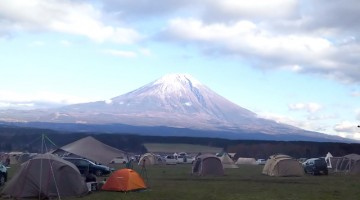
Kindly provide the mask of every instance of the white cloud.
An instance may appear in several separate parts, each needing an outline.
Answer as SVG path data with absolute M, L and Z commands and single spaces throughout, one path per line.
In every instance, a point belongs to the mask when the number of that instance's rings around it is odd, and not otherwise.
M 208 2 L 205 6 L 204 17 L 214 20 L 225 19 L 253 18 L 258 19 L 266 19 L 283 18 L 292 17 L 296 12 L 297 4 L 297 0 L 269 0 L 265 1 L 259 0 L 254 0 L 250 1 L 246 0 L 223 0 L 219 1 L 213 0 Z
M 32 92 L 28 93 L 24 92 L 22 93 L 18 93 L 10 91 L 1 90 L 0 93 L 0 102 L 2 103 L 3 107 L 7 104 L 12 105 L 20 105 L 26 103 L 24 104 L 31 105 L 33 101 L 34 102 L 45 102 L 55 104 L 65 104 L 63 105 L 69 104 L 82 103 L 86 102 L 93 101 L 93 99 L 88 99 L 80 97 L 64 94 L 56 93 L 45 91 L 41 91 L 32 93 Z
M 313 123 L 312 121 L 306 120 L 295 119 L 290 117 L 278 114 L 265 112 L 260 112 L 258 115 L 259 117 L 267 119 L 276 121 L 277 123 L 281 123 L 291 125 L 305 130 L 322 132 L 325 133 L 329 133 L 327 132 L 328 128 L 326 126 L 318 123 Z
M 45 42 L 41 41 L 34 41 L 32 42 L 28 45 L 33 46 L 37 46 L 38 47 L 46 45 L 45 44 Z
M 267 19 L 282 18 L 292 16 L 296 13 L 295 9 L 297 8 L 297 0 L 268 0 L 266 1 L 256 0 L 251 1 L 243 0 L 184 0 L 180 1 L 176 0 L 157 0 L 155 5 L 152 0 L 142 0 L 141 3 L 131 0 L 114 1 L 112 0 L 104 0 L 104 7 L 107 12 L 115 12 L 122 17 L 128 17 L 142 19 L 145 17 L 160 17 L 179 14 L 185 11 L 192 14 L 197 13 L 201 17 L 213 20 L 236 19 L 246 17 L 251 17 Z
M 145 56 L 151 56 L 152 54 L 150 49 L 145 48 L 141 48 L 137 51 L 140 51 L 138 52 Z
M 323 121 L 316 120 L 318 121 L 316 121 L 303 119 L 296 119 L 283 115 L 281 115 L 273 113 L 269 113 L 263 112 L 264 113 L 259 113 L 259 117 L 276 121 L 276 122 L 290 125 L 306 130 L 319 132 L 332 135 L 336 135 L 341 137 L 353 139 L 360 139 L 360 128 L 357 128 L 357 124 L 353 122 L 351 122 L 345 121 L 335 125 L 334 128 L 333 126 L 328 124 L 326 119 L 322 119 Z
M 303 110 L 306 111 L 310 113 L 314 113 L 321 109 L 323 107 L 320 104 L 316 103 L 294 103 L 296 104 L 292 104 L 288 105 L 289 109 L 292 110 L 301 110 L 299 111 Z
M 359 124 L 355 122 L 346 121 L 342 121 L 334 126 L 334 130 L 338 133 L 338 135 L 344 136 L 348 138 L 356 139 L 360 139 L 360 128 L 357 127 Z
M 50 0 L 46 1 L 38 0 L 29 0 L 25 1 L 19 0 L 13 0 L 9 1 L 0 1 L 0 11 L 2 19 L 0 23 L 2 27 L 0 32 L 6 32 L 10 33 L 20 31 L 52 31 L 83 36 L 87 37 L 95 41 L 100 42 L 110 41 L 120 43 L 132 43 L 141 38 L 141 35 L 136 31 L 130 28 L 107 25 L 102 22 L 103 18 L 101 11 L 90 4 L 78 1 L 60 1 Z
M 103 50 L 104 53 L 109 55 L 121 57 L 130 58 L 134 58 L 139 56 L 140 55 L 147 56 L 151 56 L 151 51 L 149 49 L 143 48 L 141 48 L 136 51 L 129 51 L 121 50 L 111 49 L 107 49 Z
M 360 92 L 356 91 L 354 92 L 353 93 L 352 91 L 351 96 L 356 97 L 360 96 Z
M 245 59 L 262 60 L 268 64 L 257 66 L 283 68 L 290 65 L 289 69 L 299 71 L 299 66 L 306 71 L 308 64 L 316 65 L 319 69 L 328 70 L 336 68 L 338 63 L 328 58 L 335 50 L 332 43 L 327 39 L 317 36 L 297 34 L 288 34 L 282 35 L 268 30 L 251 21 L 243 20 L 230 23 L 217 23 L 207 24 L 200 20 L 191 18 L 185 19 L 178 18 L 170 21 L 168 26 L 162 34 L 166 38 L 177 41 L 196 44 L 204 49 L 236 55 Z
M 121 57 L 132 58 L 137 57 L 137 54 L 135 52 L 131 51 L 125 51 L 110 49 L 106 49 L 108 50 L 104 50 L 103 52 L 110 55 L 115 56 Z
M 334 114 L 324 115 L 326 114 L 315 115 L 311 114 L 313 115 L 310 115 L 306 118 L 309 120 L 322 120 L 337 119 L 338 117 L 338 116 Z
M 270 17 L 266 17 L 271 14 L 263 10 L 263 4 L 257 4 L 255 0 L 248 3 L 224 0 L 226 1 L 208 1 L 204 7 L 205 13 L 209 12 L 213 19 L 209 20 L 202 16 L 180 17 L 170 20 L 166 28 L 159 34 L 159 38 L 169 41 L 197 46 L 206 54 L 212 55 L 234 55 L 258 68 L 275 69 L 287 69 L 299 73 L 321 74 L 325 77 L 348 83 L 360 81 L 360 72 L 358 68 L 360 49 L 359 37 L 360 26 L 355 24 L 355 20 L 350 21 L 351 16 L 360 16 L 359 14 L 349 13 L 350 10 L 360 14 L 360 8 L 354 8 L 350 5 L 345 5 L 332 2 L 330 5 L 317 3 L 290 1 L 270 1 L 268 7 L 273 9 L 267 9 L 274 14 Z M 329 21 L 326 16 L 332 16 L 333 21 Z M 343 15 L 332 15 L 333 11 Z M 239 12 L 243 9 L 249 12 Z M 229 14 L 232 9 L 235 14 Z M 282 17 L 276 17 L 277 12 Z M 360 4 L 353 1 L 355 5 Z M 337 6 L 341 11 L 336 10 Z M 342 21 L 347 23 L 342 25 Z
M 60 43 L 62 46 L 67 47 L 71 46 L 72 44 L 70 41 L 66 40 L 61 40 Z

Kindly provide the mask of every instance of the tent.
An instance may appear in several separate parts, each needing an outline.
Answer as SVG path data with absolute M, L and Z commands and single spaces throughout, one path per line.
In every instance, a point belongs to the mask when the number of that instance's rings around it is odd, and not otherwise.
M 51 154 L 40 154 L 23 163 L 18 171 L 5 186 L 2 192 L 3 195 L 12 197 L 13 198 L 37 198 L 70 197 L 81 196 L 87 194 L 88 189 L 83 178 L 76 167 L 71 163 Z
M 205 154 L 198 156 L 193 164 L 192 169 L 192 173 L 196 175 L 202 176 L 211 175 L 219 176 L 224 175 L 223 164 L 222 166 L 221 160 L 217 157 L 213 155 L 208 154 Z
M 257 164 L 255 158 L 251 158 L 239 157 L 235 164 L 240 165 L 242 164 L 255 165 Z
M 356 175 L 360 174 L 360 155 L 356 154 L 350 154 L 342 157 L 333 157 L 331 160 L 332 168 L 334 172 L 341 172 L 352 175 Z
M 52 152 L 54 154 L 73 154 L 78 157 L 82 157 L 105 165 L 111 162 L 114 158 L 119 157 L 126 157 L 125 152 L 105 144 L 101 142 L 90 136 L 83 138 L 72 143 L 66 145 Z
M 155 154 L 150 153 L 146 153 L 142 155 L 139 160 L 138 165 L 143 165 L 143 164 L 147 165 L 151 165 L 160 164 L 161 160 L 160 162 L 159 160 Z
M 144 181 L 139 174 L 135 171 L 131 169 L 121 169 L 112 173 L 112 174 L 101 188 L 102 190 L 113 191 L 121 191 L 125 192 L 130 191 L 147 189 Z
M 222 153 L 224 154 L 220 157 L 218 158 L 220 159 L 223 166 L 223 168 L 238 168 L 238 167 L 230 157 L 227 153 Z
M 285 155 L 273 155 L 267 160 L 262 172 L 264 174 L 271 176 L 282 176 L 280 177 L 287 176 L 303 176 L 304 174 L 304 170 L 302 164 L 298 161 L 289 156 Z

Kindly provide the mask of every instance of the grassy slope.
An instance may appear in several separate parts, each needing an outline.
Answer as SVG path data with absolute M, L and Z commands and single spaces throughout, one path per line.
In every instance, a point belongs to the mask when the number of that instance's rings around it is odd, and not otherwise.
M 186 199 L 189 200 L 193 199 L 200 200 L 233 200 L 237 199 L 262 200 L 276 200 L 280 199 L 285 200 L 307 200 L 311 199 L 322 200 L 330 200 L 337 199 L 345 200 L 360 199 L 360 176 L 354 176 L 335 175 L 323 176 L 313 176 L 307 175 L 303 177 L 269 177 L 261 174 L 262 166 L 242 166 L 238 169 L 226 169 L 224 177 L 198 177 L 190 175 L 191 165 L 178 165 L 176 166 L 155 166 L 147 168 L 148 184 L 151 186 L 149 190 L 141 192 L 134 192 L 126 193 L 97 191 L 80 199 L 121 199 L 125 200 L 135 199 L 140 200 L 144 199 L 151 200 L 182 200 Z M 142 172 L 136 165 L 135 171 Z M 12 174 L 15 168 L 14 167 L 10 174 Z

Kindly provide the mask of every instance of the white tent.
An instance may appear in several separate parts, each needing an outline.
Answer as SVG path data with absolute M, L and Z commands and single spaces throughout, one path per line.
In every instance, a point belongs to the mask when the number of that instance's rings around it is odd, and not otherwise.
M 239 165 L 241 164 L 256 165 L 256 161 L 255 158 L 251 158 L 239 157 L 235 164 Z
M 162 164 L 160 158 L 158 158 L 155 154 L 151 153 L 146 153 L 142 155 L 139 160 L 138 165 L 151 165 Z
M 238 167 L 230 157 L 227 153 L 222 153 L 224 154 L 220 157 L 218 158 L 220 159 L 223 166 L 223 168 L 238 168 Z

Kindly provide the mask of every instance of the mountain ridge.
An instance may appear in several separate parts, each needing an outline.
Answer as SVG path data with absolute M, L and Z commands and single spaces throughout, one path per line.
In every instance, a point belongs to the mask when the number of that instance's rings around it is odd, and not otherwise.
M 114 97 L 109 100 L 69 105 L 60 108 L 44 110 L 22 111 L 0 111 L 1 116 L 0 121 L 36 122 L 51 123 L 88 124 L 87 125 L 95 124 L 102 125 L 121 124 L 133 126 L 156 127 L 166 127 L 190 129 L 202 131 L 208 131 L 228 132 L 233 134 L 252 133 L 264 134 L 276 138 L 283 137 L 300 138 L 304 136 L 308 138 L 330 138 L 342 140 L 342 138 L 321 133 L 304 130 L 287 124 L 283 124 L 270 120 L 259 118 L 255 113 L 243 108 L 219 95 L 203 84 L 199 81 L 187 74 L 168 74 L 137 89 L 121 95 Z

